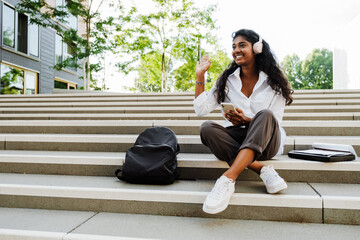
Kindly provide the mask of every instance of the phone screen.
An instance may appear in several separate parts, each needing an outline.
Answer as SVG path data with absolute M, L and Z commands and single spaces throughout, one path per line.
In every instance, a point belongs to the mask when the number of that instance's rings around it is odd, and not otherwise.
M 227 113 L 228 110 L 236 111 L 234 105 L 230 103 L 221 103 L 221 106 L 225 114 L 226 113 Z

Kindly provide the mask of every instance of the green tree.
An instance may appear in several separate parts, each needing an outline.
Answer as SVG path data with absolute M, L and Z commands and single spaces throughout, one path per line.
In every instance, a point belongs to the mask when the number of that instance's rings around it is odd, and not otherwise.
M 116 38 L 121 53 L 127 55 L 131 54 L 131 59 L 125 62 L 119 63 L 118 66 L 121 70 L 127 73 L 139 68 L 136 65 L 140 62 L 144 68 L 143 55 L 156 53 L 161 55 L 159 61 L 161 65 L 153 65 L 150 67 L 157 67 L 156 72 L 160 69 L 161 74 L 160 78 L 161 82 L 159 88 L 153 88 L 166 93 L 171 88 L 169 84 L 170 76 L 174 66 L 177 66 L 179 62 L 196 61 L 198 42 L 199 39 L 204 39 L 212 45 L 215 41 L 214 37 L 210 34 L 211 30 L 215 29 L 215 23 L 211 16 L 216 6 L 210 6 L 206 9 L 202 10 L 194 6 L 194 0 L 152 0 L 157 10 L 153 13 L 147 14 L 137 14 L 132 20 L 133 25 L 121 33 Z M 139 81 L 143 80 L 140 75 Z
M 153 52 L 142 56 L 141 59 L 140 65 L 138 69 L 138 73 L 139 77 L 135 82 L 135 86 L 137 91 L 144 92 L 157 92 L 161 91 L 161 74 L 162 76 L 161 67 L 161 61 L 162 57 L 161 53 L 157 52 Z
M 291 56 L 287 55 L 282 62 L 281 65 L 292 86 L 292 88 L 297 89 L 332 89 L 333 85 L 333 54 L 331 50 L 325 49 L 314 49 L 306 58 L 304 61 L 301 61 L 299 57 L 295 54 Z
M 314 49 L 311 54 L 308 55 L 302 65 L 302 71 L 305 82 L 305 89 L 333 89 L 333 54 L 331 50 L 325 49 Z
M 2 74 L 0 84 L 1 94 L 21 94 L 23 93 L 24 79 L 24 71 L 15 68 L 11 68 L 11 70 L 6 72 Z
M 281 64 L 284 72 L 291 84 L 292 88 L 297 89 L 301 89 L 304 87 L 303 85 L 302 66 L 302 62 L 298 55 L 294 54 L 293 55 L 289 55 L 285 56 Z
M 31 17 L 29 21 L 45 28 L 52 28 L 62 39 L 68 46 L 74 54 L 59 62 L 54 66 L 57 70 L 67 67 L 77 67 L 83 69 L 84 85 L 84 89 L 89 89 L 92 71 L 98 71 L 102 68 L 98 63 L 90 64 L 90 56 L 98 56 L 112 48 L 111 42 L 109 41 L 111 34 L 114 30 L 121 30 L 121 26 L 130 20 L 131 11 L 126 12 L 120 1 L 104 0 L 97 1 L 93 0 L 66 0 L 66 6 L 60 6 L 54 7 L 43 0 L 36 1 L 23 1 L 17 5 L 17 10 L 21 13 L 27 14 Z M 81 18 L 85 25 L 85 34 L 82 35 L 75 29 L 63 26 L 69 24 L 69 20 L 73 17 Z M 104 18 L 101 17 L 100 10 L 105 5 L 112 9 L 116 8 L 119 17 L 115 18 L 111 16 Z

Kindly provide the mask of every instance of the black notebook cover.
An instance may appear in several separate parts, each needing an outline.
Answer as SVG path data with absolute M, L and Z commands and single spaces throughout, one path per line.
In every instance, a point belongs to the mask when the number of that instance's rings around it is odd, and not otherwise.
M 307 150 L 293 150 L 288 153 L 288 156 L 292 158 L 296 158 L 300 159 L 316 161 L 327 162 L 349 161 L 356 159 L 355 158 L 354 154 L 350 152 L 334 151 L 321 150 L 313 149 L 309 149 Z

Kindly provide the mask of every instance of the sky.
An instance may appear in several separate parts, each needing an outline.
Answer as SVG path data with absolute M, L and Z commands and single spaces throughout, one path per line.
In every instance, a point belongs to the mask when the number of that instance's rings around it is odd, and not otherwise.
M 218 11 L 214 17 L 218 20 L 219 30 L 219 34 L 222 38 L 221 44 L 226 48 L 227 52 L 231 51 L 231 33 L 242 28 L 248 28 L 253 30 L 260 34 L 271 46 L 280 61 L 287 55 L 297 53 L 302 60 L 315 48 L 328 48 L 331 50 L 334 46 L 337 32 L 360 13 L 360 0 L 296 0 L 258 0 L 244 1 L 224 0 L 220 1 L 210 0 L 218 3 Z M 196 0 L 203 4 L 210 1 Z
M 278 59 L 280 63 L 286 55 L 297 54 L 303 60 L 315 48 L 327 48 L 332 50 L 339 40 L 338 32 L 343 28 L 353 19 L 360 14 L 360 0 L 245 0 L 194 0 L 197 6 L 202 7 L 211 4 L 217 4 L 217 10 L 213 17 L 217 22 L 218 29 L 215 33 L 219 39 L 219 44 L 228 54 L 231 58 L 231 48 L 232 42 L 231 33 L 242 28 L 252 29 L 262 36 L 270 45 Z M 112 71 L 107 76 L 107 85 L 111 91 L 120 91 L 124 84 L 131 85 L 131 79 L 119 82 L 119 73 Z M 142 11 L 148 11 L 151 7 L 151 0 L 130 0 Z M 354 34 L 360 34 L 359 29 L 354 29 Z

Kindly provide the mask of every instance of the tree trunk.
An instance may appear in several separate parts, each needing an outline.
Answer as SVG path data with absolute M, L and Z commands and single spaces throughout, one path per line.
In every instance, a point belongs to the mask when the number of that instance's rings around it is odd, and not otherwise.
M 83 87 L 85 91 L 86 89 L 87 82 L 86 75 L 86 58 L 84 58 L 82 63 L 83 71 Z
M 90 64 L 89 57 L 87 57 L 87 90 L 90 90 Z
M 86 89 L 84 85 L 84 90 L 90 90 L 90 61 L 89 57 L 90 53 L 90 18 L 86 19 L 86 37 L 87 43 L 86 56 L 87 54 L 86 61 L 87 62 L 86 69 L 86 76 L 83 77 L 86 78 Z
M 168 75 L 166 71 L 164 74 L 165 75 L 164 80 L 164 92 L 168 92 L 167 91 L 168 80 L 167 82 Z
M 164 92 L 164 87 L 165 77 L 165 73 L 164 75 L 165 71 L 165 50 L 163 49 L 162 59 L 161 68 L 161 92 Z

